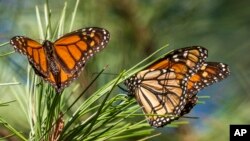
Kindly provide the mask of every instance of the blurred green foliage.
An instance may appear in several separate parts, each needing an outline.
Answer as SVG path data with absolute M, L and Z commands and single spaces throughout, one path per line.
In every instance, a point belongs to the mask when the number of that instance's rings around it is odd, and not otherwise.
M 153 140 L 168 140 L 193 141 L 200 140 L 204 141 L 215 140 L 228 140 L 229 124 L 250 124 L 250 117 L 249 104 L 250 97 L 249 88 L 250 82 L 250 57 L 248 53 L 250 52 L 250 1 L 246 0 L 237 1 L 231 0 L 191 0 L 187 1 L 183 0 L 178 1 L 170 0 L 105 0 L 85 0 L 80 2 L 79 8 L 77 12 L 75 25 L 73 27 L 74 30 L 80 28 L 92 26 L 96 26 L 105 28 L 111 32 L 111 40 L 107 48 L 90 60 L 78 81 L 83 87 L 93 77 L 93 73 L 97 72 L 107 65 L 109 65 L 108 72 L 116 74 L 122 70 L 129 68 L 159 48 L 166 44 L 170 44 L 169 50 L 192 45 L 201 45 L 205 47 L 209 50 L 209 56 L 208 60 L 213 61 L 223 62 L 229 65 L 231 70 L 231 76 L 222 82 L 206 89 L 199 94 L 211 95 L 204 105 L 198 104 L 189 115 L 201 117 L 198 120 L 186 119 L 192 122 L 184 127 L 184 125 L 176 129 L 169 128 L 157 129 L 156 132 L 162 132 L 162 134 Z M 12 0 L 4 0 L 0 2 L 0 39 L 1 43 L 6 42 L 13 36 L 18 35 L 23 35 L 28 36 L 39 41 L 38 29 L 35 12 L 35 4 L 42 8 L 44 1 Z M 14 53 L 15 54 L 0 58 L 0 83 L 4 83 L 18 81 L 25 84 L 27 62 L 26 58 Z M 24 117 L 22 111 L 17 104 L 11 104 L 8 108 L 0 106 L 0 114 L 19 129 L 24 130 L 28 128 Z M 55 26 L 58 21 L 60 13 L 64 5 L 64 1 L 51 1 L 50 6 L 52 10 L 52 26 Z M 13 91 L 18 91 L 19 89 L 14 90 L 9 86 L 0 86 L 0 103 L 4 102 L 14 100 Z M 103 75 L 94 88 L 98 88 L 114 77 L 110 75 Z M 11 46 L 0 47 L 1 54 L 14 50 Z M 74 3 L 68 2 L 68 7 L 67 11 L 73 11 Z M 67 13 L 65 26 L 70 24 L 69 13 Z M 66 29 L 66 33 L 70 29 Z

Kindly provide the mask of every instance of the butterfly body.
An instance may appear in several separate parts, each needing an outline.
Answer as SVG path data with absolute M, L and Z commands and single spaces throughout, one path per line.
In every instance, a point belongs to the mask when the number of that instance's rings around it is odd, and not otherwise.
M 66 87 L 74 80 L 79 77 L 81 71 L 84 67 L 86 62 L 95 54 L 105 47 L 109 40 L 109 32 L 105 29 L 94 27 L 90 27 L 77 30 L 70 33 L 66 34 L 58 39 L 54 42 L 46 40 L 41 44 L 27 37 L 21 36 L 15 36 L 10 40 L 10 44 L 13 45 L 15 50 L 27 56 L 29 62 L 33 68 L 36 73 L 53 86 L 54 86 L 58 93 L 62 91 Z
M 45 40 L 42 45 L 44 52 L 45 57 L 46 55 L 46 61 L 48 72 L 51 72 L 52 76 L 55 81 L 56 86 L 59 90 L 61 86 L 60 72 L 60 69 L 57 63 L 55 54 L 53 49 L 54 47 L 52 46 L 54 46 L 52 42 L 48 40 Z M 38 69 L 32 65 L 32 66 L 35 71 L 35 73 L 45 79 L 50 76 L 49 75 L 48 73 L 42 74 L 44 73 L 40 73 Z M 31 61 L 30 64 L 33 64 Z

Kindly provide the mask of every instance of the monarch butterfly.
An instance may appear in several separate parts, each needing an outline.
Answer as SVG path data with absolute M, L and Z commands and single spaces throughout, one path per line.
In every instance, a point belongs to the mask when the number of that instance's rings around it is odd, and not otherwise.
M 41 44 L 27 37 L 21 36 L 16 36 L 11 39 L 10 44 L 15 47 L 13 48 L 18 52 L 27 56 L 29 62 L 33 68 L 36 74 L 52 85 L 56 90 L 59 93 L 66 87 L 75 79 L 78 78 L 81 71 L 84 67 L 86 62 L 95 54 L 105 47 L 109 40 L 110 36 L 108 31 L 104 29 L 96 27 L 90 27 L 86 28 L 80 29 L 64 35 L 52 43 L 51 41 L 46 40 Z
M 128 88 L 129 95 L 134 96 L 139 104 L 142 108 L 150 125 L 156 127 L 162 127 L 174 120 L 187 113 L 191 110 L 196 103 L 197 99 L 196 95 L 199 90 L 206 86 L 211 84 L 224 78 L 229 74 L 229 70 L 226 64 L 218 63 L 211 62 L 205 63 L 205 59 L 207 58 L 207 49 L 197 46 L 193 46 L 175 50 L 171 52 L 165 56 L 136 74 L 126 80 L 125 79 L 125 84 Z

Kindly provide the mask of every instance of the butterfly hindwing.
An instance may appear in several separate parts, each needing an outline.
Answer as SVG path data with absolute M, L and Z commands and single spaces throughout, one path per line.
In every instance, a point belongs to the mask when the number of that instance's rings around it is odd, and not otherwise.
M 182 110 L 180 116 L 182 116 L 189 113 L 196 104 L 197 104 L 198 98 L 196 95 L 193 95 L 193 97 L 190 97 L 188 98 L 185 106 Z
M 59 78 L 55 78 L 51 72 L 49 76 L 49 77 L 44 78 L 45 80 L 46 81 L 50 83 L 50 84 L 56 88 L 57 92 L 61 92 L 65 87 L 69 86 L 69 84 L 71 84 L 73 80 L 74 80 L 79 77 L 80 73 L 81 72 L 76 72 L 73 74 L 72 74 L 65 72 L 61 67 L 59 70 L 59 75 L 57 77 Z M 61 80 L 58 82 L 56 81 Z

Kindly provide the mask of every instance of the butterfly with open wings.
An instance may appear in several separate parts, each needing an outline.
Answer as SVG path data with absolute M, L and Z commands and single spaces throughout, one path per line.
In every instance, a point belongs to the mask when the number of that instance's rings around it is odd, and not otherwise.
M 64 88 L 68 86 L 74 79 L 78 78 L 81 71 L 84 67 L 86 62 L 94 55 L 101 50 L 107 46 L 110 36 L 108 31 L 102 28 L 95 27 L 86 28 L 80 29 L 64 35 L 58 39 L 54 42 L 46 40 L 41 44 L 27 37 L 21 36 L 16 36 L 11 39 L 10 44 L 15 47 L 13 48 L 18 52 L 23 54 L 27 56 L 29 62 L 33 68 L 36 74 L 48 82 L 55 88 L 58 93 L 62 92 Z

